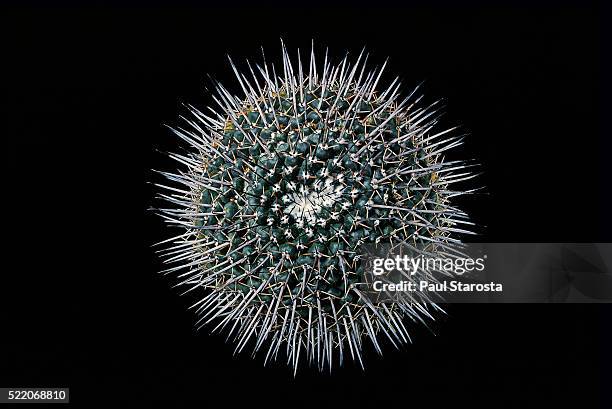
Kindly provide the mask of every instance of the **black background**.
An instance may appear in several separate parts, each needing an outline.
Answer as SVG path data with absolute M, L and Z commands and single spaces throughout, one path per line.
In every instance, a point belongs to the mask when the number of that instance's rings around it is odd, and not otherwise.
M 365 372 L 350 363 L 328 375 L 303 367 L 296 377 L 281 363 L 264 368 L 261 357 L 235 356 L 222 337 L 193 330 L 194 318 L 186 309 L 191 300 L 170 287 L 171 279 L 157 274 L 161 266 L 149 246 L 169 234 L 149 211 L 154 193 L 152 168 L 170 170 L 175 166 L 159 151 L 178 150 L 178 141 L 161 123 L 175 124 L 184 102 L 202 106 L 214 103 L 204 90 L 210 73 L 238 92 L 224 54 L 259 60 L 259 47 L 264 45 L 269 59 L 279 56 L 281 35 L 291 50 L 308 50 L 312 38 L 321 53 L 326 45 L 337 59 L 347 50 L 356 55 L 366 45 L 376 65 L 390 57 L 389 72 L 401 75 L 407 91 L 423 80 L 428 102 L 445 97 L 448 126 L 460 124 L 471 133 L 458 156 L 478 159 L 485 173 L 479 180 L 487 193 L 460 201 L 481 226 L 479 240 L 496 242 L 610 241 L 609 152 L 605 120 L 603 17 L 598 5 L 577 3 L 487 6 L 472 2 L 461 7 L 444 4 L 347 3 L 332 6 L 314 3 L 226 4 L 165 7 L 140 4 L 81 6 L 8 6 L 1 12 L 3 131 L 3 271 L 8 302 L 1 314 L 2 386 L 70 386 L 72 404 L 84 407 L 109 401 L 128 406 L 156 402 L 199 403 L 201 407 L 227 406 L 346 407 L 500 407 L 571 408 L 604 407 L 605 336 L 609 337 L 611 308 L 601 305 L 454 305 L 432 333 L 416 327 L 413 345 L 400 352 L 387 347 L 383 359 L 368 350 Z

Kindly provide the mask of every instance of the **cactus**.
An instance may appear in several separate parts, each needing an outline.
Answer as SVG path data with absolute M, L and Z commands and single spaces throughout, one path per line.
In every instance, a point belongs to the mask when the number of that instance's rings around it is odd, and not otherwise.
M 363 365 L 363 344 L 369 339 L 377 352 L 383 353 L 378 337 L 383 337 L 397 347 L 411 341 L 404 320 L 422 321 L 440 308 L 434 304 L 409 302 L 378 304 L 368 301 L 357 287 L 363 278 L 359 247 L 365 244 L 397 242 L 441 244 L 459 242 L 455 235 L 468 232 L 460 226 L 468 223 L 466 214 L 450 204 L 451 198 L 467 192 L 451 189 L 453 184 L 473 177 L 464 161 L 444 161 L 444 152 L 461 144 L 462 136 L 451 136 L 453 129 L 438 131 L 439 103 L 421 107 L 417 89 L 401 98 L 401 84 L 397 78 L 381 91 L 378 87 L 385 65 L 372 71 L 365 70 L 368 57 L 363 51 L 353 63 L 346 57 L 334 66 L 326 56 L 320 67 L 312 49 L 308 66 L 304 67 L 298 50 L 296 65 L 282 45 L 282 71 L 263 61 L 261 65 L 248 64 L 248 78 L 228 59 L 244 95 L 236 96 L 216 82 L 215 107 L 202 111 L 190 106 L 186 126 L 172 129 L 190 148 L 186 154 L 170 153 L 182 168 L 176 173 L 161 172 L 171 183 L 158 185 L 164 190 L 158 195 L 170 204 L 158 212 L 169 224 L 180 227 L 180 234 L 164 241 L 163 260 L 171 265 L 165 272 L 176 274 L 187 291 L 203 291 L 195 306 L 199 327 L 209 323 L 215 331 L 225 330 L 240 352 L 249 344 L 254 354 L 261 349 L 266 362 L 277 358 L 279 351 L 285 351 L 287 363 L 296 370 L 301 356 L 323 370 L 349 356 Z

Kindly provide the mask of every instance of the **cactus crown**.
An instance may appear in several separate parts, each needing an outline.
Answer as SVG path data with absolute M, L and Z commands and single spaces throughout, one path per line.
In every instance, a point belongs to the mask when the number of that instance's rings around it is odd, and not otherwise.
M 166 271 L 179 273 L 180 285 L 207 290 L 196 305 L 200 324 L 216 322 L 215 330 L 226 328 L 240 351 L 252 340 L 254 352 L 266 345 L 266 359 L 275 358 L 283 345 L 290 365 L 296 368 L 302 348 L 307 359 L 329 369 L 336 354 L 341 362 L 347 354 L 361 363 L 362 338 L 369 338 L 377 351 L 381 351 L 377 336 L 382 333 L 395 347 L 410 340 L 403 318 L 431 317 L 431 304 L 419 303 L 371 304 L 356 286 L 363 280 L 360 247 L 365 244 L 401 242 L 415 244 L 458 242 L 452 234 L 469 232 L 456 226 L 468 223 L 466 214 L 449 204 L 450 198 L 467 192 L 452 190 L 450 185 L 472 177 L 463 161 L 445 161 L 442 153 L 462 143 L 461 136 L 447 136 L 451 130 L 435 131 L 439 116 L 436 104 L 421 107 L 415 91 L 400 100 L 400 84 L 397 78 L 384 90 L 376 90 L 384 67 L 366 73 L 367 56 L 362 52 L 352 65 L 346 56 L 338 65 L 332 65 L 326 57 L 319 72 L 313 50 L 307 70 L 299 57 L 295 68 L 283 44 L 283 69 L 281 75 L 264 63 L 253 68 L 249 63 L 251 78 L 247 79 L 229 59 L 244 94 L 236 97 L 220 84 L 216 84 L 216 109 L 207 114 L 190 106 L 189 129 L 179 128 L 173 130 L 193 148 L 188 155 L 171 154 L 186 170 L 163 174 L 181 187 L 159 185 L 168 191 L 160 195 L 174 206 L 160 211 L 165 220 L 184 229 L 163 252 L 167 261 L 177 263 Z

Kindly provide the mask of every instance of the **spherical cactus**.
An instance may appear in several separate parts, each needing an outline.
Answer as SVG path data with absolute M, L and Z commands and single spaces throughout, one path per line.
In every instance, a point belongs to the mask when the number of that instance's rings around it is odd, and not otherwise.
M 404 318 L 420 321 L 436 308 L 434 304 L 403 302 L 373 304 L 358 289 L 364 273 L 359 250 L 363 244 L 392 242 L 447 243 L 459 241 L 453 234 L 467 232 L 459 226 L 468 222 L 464 213 L 450 204 L 451 197 L 466 193 L 452 189 L 452 184 L 472 177 L 462 161 L 445 161 L 442 153 L 462 143 L 461 136 L 448 136 L 452 130 L 436 131 L 439 117 L 436 104 L 421 107 L 415 91 L 402 99 L 398 78 L 379 92 L 378 87 L 384 67 L 367 73 L 364 52 L 351 64 L 346 56 L 338 65 L 331 65 L 326 56 L 320 68 L 312 51 L 308 67 L 303 67 L 299 53 L 294 66 L 284 46 L 282 71 L 266 64 L 251 66 L 248 80 L 229 60 L 244 95 L 236 97 L 220 84 L 216 84 L 216 108 L 203 111 L 190 107 L 191 117 L 185 120 L 189 127 L 173 129 L 192 149 L 186 154 L 171 154 L 183 167 L 178 173 L 163 173 L 172 183 L 159 195 L 172 205 L 159 210 L 166 221 L 181 228 L 180 234 L 164 242 L 165 262 L 174 263 L 166 272 L 175 272 L 188 290 L 204 290 L 195 307 L 199 316 L 198 325 L 210 324 L 214 330 L 226 330 L 240 352 L 248 345 L 255 352 L 263 349 L 266 362 L 285 350 L 287 363 L 296 369 L 301 356 L 325 369 L 349 356 L 362 365 L 362 348 L 368 338 L 381 353 L 378 337 L 383 336 L 396 346 L 410 341 Z

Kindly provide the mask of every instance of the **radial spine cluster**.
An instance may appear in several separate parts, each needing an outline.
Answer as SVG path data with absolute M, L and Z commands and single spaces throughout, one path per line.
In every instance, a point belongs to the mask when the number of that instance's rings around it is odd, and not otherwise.
M 167 223 L 180 227 L 181 233 L 163 242 L 162 256 L 169 267 L 165 272 L 174 273 L 187 291 L 201 290 L 201 298 L 193 307 L 199 316 L 198 326 L 210 325 L 214 332 L 224 330 L 240 352 L 249 344 L 253 354 L 261 349 L 267 363 L 283 351 L 289 365 L 296 369 L 300 358 L 330 371 L 335 360 L 340 364 L 348 356 L 362 364 L 363 343 L 368 342 L 381 354 L 381 336 L 397 347 L 410 341 L 406 320 L 425 322 L 438 307 L 432 303 L 404 302 L 373 304 L 362 294 L 358 284 L 363 281 L 360 246 L 377 243 L 444 244 L 459 243 L 456 233 L 469 233 L 462 225 L 471 225 L 465 213 L 449 204 L 452 197 L 471 192 L 451 189 L 453 184 L 474 177 L 463 161 L 444 161 L 444 152 L 462 143 L 462 136 L 451 136 L 453 129 L 439 131 L 436 126 L 440 116 L 438 105 L 421 106 L 416 90 L 401 98 L 399 78 L 378 90 L 384 67 L 370 71 L 366 68 L 367 56 L 363 51 L 353 63 L 346 57 L 334 66 L 326 56 L 318 65 L 313 48 L 308 66 L 303 66 L 298 50 L 297 64 L 293 64 L 283 44 L 281 71 L 265 62 L 254 66 L 247 62 L 248 78 L 229 60 L 243 94 L 238 97 L 216 82 L 215 107 L 201 111 L 191 106 L 186 125 L 172 130 L 190 146 L 187 154 L 170 154 L 182 167 L 177 173 L 160 172 L 172 183 L 160 184 L 160 197 L 170 204 L 158 210 Z

